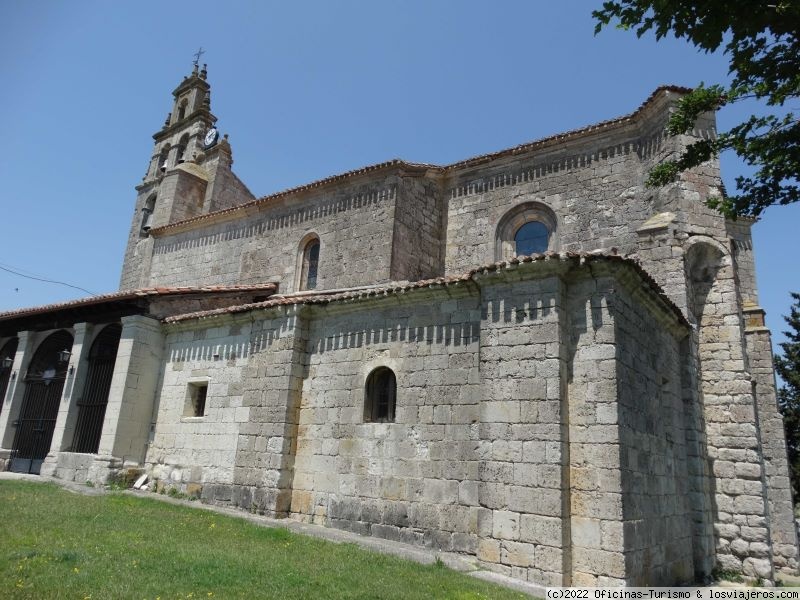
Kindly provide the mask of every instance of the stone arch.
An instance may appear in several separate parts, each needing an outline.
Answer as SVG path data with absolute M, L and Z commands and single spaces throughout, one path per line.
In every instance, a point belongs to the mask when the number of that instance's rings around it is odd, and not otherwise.
M 24 379 L 25 389 L 12 448 L 11 463 L 11 471 L 33 473 L 39 474 L 42 463 L 50 448 L 61 398 L 66 378 L 73 338 L 72 334 L 65 330 L 60 330 L 51 334 L 41 342 L 33 356 Z
M 688 317 L 692 323 L 699 325 L 705 316 L 706 324 L 713 313 L 718 313 L 721 309 L 713 308 L 721 302 L 720 295 L 726 292 L 733 294 L 729 299 L 735 297 L 735 289 L 732 260 L 728 249 L 718 241 L 704 236 L 696 236 L 687 241 L 684 247 L 684 265 L 686 280 L 686 302 Z M 726 311 L 730 313 L 731 307 L 727 307 Z M 734 304 L 732 312 L 737 312 Z
M 180 102 L 178 109 L 178 112 L 176 122 L 182 121 L 186 116 L 188 105 L 188 98 L 183 98 Z
M 541 251 L 557 251 L 559 246 L 558 239 L 558 218 L 554 211 L 544 203 L 537 201 L 529 201 L 518 205 L 506 212 L 500 220 L 496 229 L 495 244 L 495 260 L 500 261 L 507 260 L 517 255 L 517 249 L 515 241 L 515 237 L 521 228 L 531 223 L 541 223 L 547 232 L 546 247 L 542 247 Z
M 189 142 L 189 137 L 188 133 L 181 136 L 181 137 L 178 143 L 176 162 L 176 164 L 182 164 L 186 159 L 186 153 Z
M 78 416 L 71 451 L 85 453 L 97 453 L 112 380 L 115 361 L 123 327 L 118 323 L 113 323 L 106 326 L 98 333 L 93 342 L 88 355 L 88 369 L 82 397 L 78 403 Z
M 157 173 L 164 173 L 169 166 L 169 154 L 172 147 L 168 144 L 167 144 L 161 148 L 157 162 Z

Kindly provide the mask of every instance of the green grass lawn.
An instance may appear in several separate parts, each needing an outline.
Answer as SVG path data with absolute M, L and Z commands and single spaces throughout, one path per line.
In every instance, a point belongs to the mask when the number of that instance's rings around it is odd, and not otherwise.
M 352 544 L 336 544 L 309 537 L 297 535 L 280 528 L 270 529 L 208 511 L 117 493 L 92 497 L 67 492 L 51 484 L 0 480 L 0 598 L 64 599 L 206 599 L 247 598 L 318 599 L 386 598 L 521 599 L 527 596 L 477 580 L 438 565 L 425 566 L 396 558 L 365 551 Z

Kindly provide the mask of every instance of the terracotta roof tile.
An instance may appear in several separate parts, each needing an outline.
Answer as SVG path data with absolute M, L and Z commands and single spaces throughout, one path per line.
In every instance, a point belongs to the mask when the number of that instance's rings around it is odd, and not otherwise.
M 63 302 L 33 307 L 28 307 L 4 312 L 0 312 L 0 320 L 4 320 L 59 310 L 75 308 L 100 304 L 107 302 L 126 300 L 132 300 L 143 297 L 172 296 L 198 294 L 266 291 L 273 292 L 277 289 L 277 285 L 272 283 L 264 284 L 219 286 L 206 286 L 194 287 L 190 286 L 141 288 L 132 290 L 126 290 Z
M 312 305 L 325 304 L 400 294 L 418 289 L 447 287 L 473 280 L 474 276 L 511 268 L 521 263 L 541 262 L 555 260 L 563 261 L 577 260 L 582 263 L 598 260 L 621 262 L 631 266 L 651 289 L 662 299 L 682 324 L 688 325 L 684 315 L 647 271 L 632 257 L 624 257 L 617 254 L 616 248 L 608 251 L 547 253 L 518 257 L 505 261 L 487 264 L 460 275 L 450 276 L 411 282 L 393 282 L 380 287 L 358 288 L 330 293 L 322 291 L 317 294 L 300 293 L 274 296 L 266 301 L 172 316 L 163 320 L 167 323 L 172 323 L 271 308 L 278 306 L 307 304 Z

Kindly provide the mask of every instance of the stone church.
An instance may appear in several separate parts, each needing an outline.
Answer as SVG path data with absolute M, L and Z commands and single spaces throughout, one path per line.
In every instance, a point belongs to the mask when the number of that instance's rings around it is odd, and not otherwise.
M 172 112 L 154 137 L 153 154 L 137 192 L 118 293 L 0 313 L 0 468 L 99 484 L 129 471 L 145 471 L 159 489 L 178 489 L 207 502 L 470 555 L 495 572 L 547 585 L 665 585 L 706 580 L 716 567 L 771 581 L 779 571 L 797 571 L 798 552 L 782 422 L 777 411 L 770 337 L 759 306 L 749 219 L 726 220 L 702 202 L 724 193 L 716 162 L 685 174 L 674 184 L 656 190 L 644 186 L 647 172 L 693 139 L 715 135 L 714 114 L 700 119 L 692 136 L 665 138 L 665 122 L 686 88 L 663 86 L 626 116 L 445 166 L 390 160 L 259 198 L 233 173 L 231 144 L 215 127 L 205 66 L 197 68 L 175 88 Z

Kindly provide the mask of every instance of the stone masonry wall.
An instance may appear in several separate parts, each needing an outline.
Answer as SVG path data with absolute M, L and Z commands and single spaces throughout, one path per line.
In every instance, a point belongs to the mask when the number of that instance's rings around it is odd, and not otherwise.
M 686 331 L 668 331 L 655 312 L 648 310 L 642 298 L 617 285 L 614 296 L 613 309 L 618 316 L 615 320 L 617 405 L 623 502 L 623 528 L 626 568 L 626 582 L 631 585 L 672 585 L 677 582 L 691 583 L 695 576 L 693 549 L 692 507 L 690 500 L 689 460 L 694 460 L 687 449 L 687 435 L 697 428 L 694 413 L 685 411 L 682 398 L 680 338 L 687 335 Z
M 249 361 L 250 324 L 240 322 L 230 322 L 210 328 L 198 327 L 174 328 L 166 337 L 165 366 L 158 393 L 159 401 L 157 423 L 147 456 L 147 465 L 153 476 L 167 486 L 173 486 L 198 494 L 201 485 L 232 482 L 237 439 L 240 427 L 249 420 L 249 411 L 243 407 L 242 370 Z M 207 382 L 208 388 L 204 415 L 196 418 L 186 411 L 188 389 L 191 382 L 198 383 Z
M 448 205 L 445 269 L 447 274 L 455 274 L 495 260 L 496 231 L 501 218 L 511 209 L 526 202 L 539 202 L 554 210 L 558 223 L 554 247 L 562 250 L 581 251 L 617 247 L 621 254 L 636 252 L 636 229 L 654 213 L 654 193 L 643 186 L 649 158 L 660 149 L 660 133 L 627 127 L 600 135 L 588 136 L 573 144 L 566 143 L 530 154 L 498 160 L 472 168 L 465 168 L 454 173 L 446 193 Z
M 415 281 L 437 277 L 443 275 L 443 260 L 444 240 L 443 236 L 444 218 L 441 186 L 434 180 L 427 178 L 405 176 L 399 191 L 395 212 L 394 235 L 392 247 L 391 279 Z
M 771 578 L 770 539 L 763 457 L 752 381 L 748 369 L 731 257 L 724 253 L 724 248 L 698 238 L 686 253 L 689 307 L 697 328 L 694 340 L 698 349 L 697 372 L 706 428 L 707 453 L 713 475 L 712 491 L 717 563 L 721 568 L 743 572 L 752 577 Z
M 476 555 L 487 568 L 518 578 L 547 584 L 649 582 L 649 572 L 666 584 L 682 580 L 687 564 L 691 574 L 691 552 L 676 552 L 691 545 L 691 522 L 685 504 L 686 455 L 679 401 L 680 380 L 677 341 L 659 311 L 629 267 L 599 275 L 589 267 L 555 260 L 481 274 L 468 281 L 348 304 L 279 306 L 245 315 L 169 325 L 157 430 L 146 461 L 152 474 L 164 484 L 202 493 L 203 500 L 426 546 Z M 376 367 L 391 367 L 397 378 L 397 416 L 391 424 L 364 421 L 365 381 Z M 206 416 L 199 418 L 183 417 L 187 384 L 210 377 Z M 657 352 L 646 344 L 655 338 Z
M 188 231 L 155 237 L 149 286 L 171 286 L 209 284 L 242 284 L 278 281 L 280 292 L 296 291 L 302 250 L 301 241 L 312 233 L 319 236 L 321 244 L 317 288 L 322 289 L 375 284 L 389 279 L 393 219 L 397 180 L 390 176 L 384 178 L 296 198 L 275 201 L 255 214 L 242 219 L 194 228 Z
M 567 358 L 564 351 L 567 291 L 557 276 L 525 282 L 480 280 L 482 304 L 480 367 L 483 397 L 480 407 L 480 481 L 478 533 L 480 537 L 477 555 L 489 568 L 514 577 L 550 585 L 568 585 L 570 581 L 569 501 L 567 428 L 565 382 Z
M 589 279 L 571 281 L 566 298 L 566 313 L 564 354 L 567 360 L 565 418 L 567 425 L 565 462 L 568 467 L 568 484 L 567 512 L 569 520 L 568 540 L 570 559 L 566 566 L 571 585 L 588 586 L 614 586 L 626 582 L 626 563 L 625 559 L 622 466 L 619 425 L 618 384 L 616 379 L 617 357 L 615 315 L 612 309 L 613 284 L 607 280 Z
M 797 573 L 798 564 L 798 549 L 791 484 L 788 474 L 788 462 L 783 420 L 777 408 L 771 337 L 768 329 L 763 326 L 763 314 L 757 315 L 756 322 L 746 328 L 745 333 L 750 371 L 754 377 L 757 401 L 758 421 L 764 465 L 764 473 L 768 486 L 767 496 L 773 561 L 776 568 L 791 574 Z
M 232 487 L 216 486 L 214 490 L 204 490 L 204 497 L 217 501 L 226 500 L 247 510 L 265 513 L 275 517 L 288 515 L 291 500 L 297 442 L 300 395 L 303 379 L 307 371 L 307 324 L 301 316 L 299 307 L 291 306 L 276 311 L 253 323 L 250 341 L 252 357 L 242 375 L 243 406 L 248 412 L 248 420 L 240 428 L 237 443 Z
M 480 386 L 478 360 L 480 311 L 476 299 L 469 296 L 420 301 L 418 293 L 416 302 L 393 300 L 371 310 L 336 314 L 336 310 L 323 311 L 310 322 L 308 375 L 304 382 L 299 424 L 291 514 L 296 518 L 381 537 L 469 553 L 476 552 L 478 521 Z M 364 384 L 370 372 L 381 365 L 393 369 L 398 380 L 395 423 L 364 422 Z

